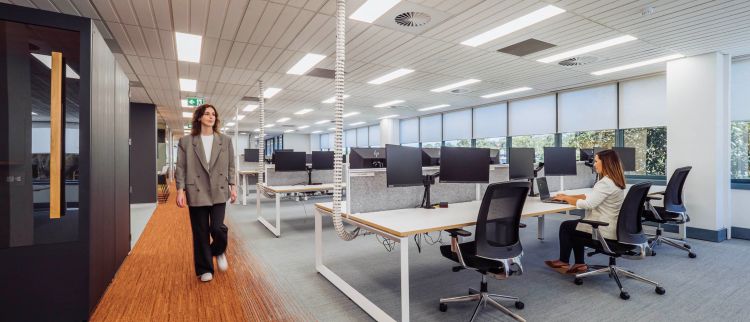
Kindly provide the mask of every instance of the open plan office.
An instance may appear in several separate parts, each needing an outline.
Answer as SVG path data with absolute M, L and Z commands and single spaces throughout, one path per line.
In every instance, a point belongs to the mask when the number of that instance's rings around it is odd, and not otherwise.
M 750 144 L 750 1 L 491 0 L 0 0 L 0 110 L 6 121 L 0 134 L 0 305 L 0 321 L 742 321 L 750 315 Z

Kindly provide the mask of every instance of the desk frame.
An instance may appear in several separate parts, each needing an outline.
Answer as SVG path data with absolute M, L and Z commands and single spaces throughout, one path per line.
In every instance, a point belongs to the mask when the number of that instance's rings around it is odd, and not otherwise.
M 315 214 L 315 262 L 316 270 L 368 314 L 377 321 L 397 321 L 358 291 L 324 264 L 323 257 L 322 224 L 322 214 L 332 215 L 332 210 L 322 208 L 316 205 Z M 359 222 L 342 213 L 342 221 L 399 243 L 400 258 L 401 302 L 401 321 L 406 322 L 410 321 L 410 297 L 408 240 L 411 235 L 402 237 L 387 232 L 364 223 Z M 524 215 L 521 217 L 536 217 L 539 223 L 538 238 L 543 241 L 544 215 L 567 212 L 573 207 L 560 204 L 559 208 Z M 442 231 L 446 227 L 436 227 L 433 231 Z M 580 190 L 567 191 L 569 192 L 580 192 Z
M 301 185 L 294 189 L 295 186 L 267 186 L 263 184 L 258 184 L 256 190 L 256 206 L 257 220 L 278 238 L 281 234 L 280 227 L 280 221 L 281 197 L 293 193 L 312 192 L 322 192 L 334 189 L 331 184 L 315 185 Z M 275 200 L 275 226 L 266 220 L 263 216 L 261 204 L 261 195 L 265 192 L 270 192 L 274 194 Z

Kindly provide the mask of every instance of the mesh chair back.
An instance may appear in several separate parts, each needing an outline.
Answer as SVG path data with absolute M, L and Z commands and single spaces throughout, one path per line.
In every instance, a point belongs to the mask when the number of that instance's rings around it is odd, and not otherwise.
M 644 182 L 632 186 L 629 190 L 623 202 L 618 216 L 617 227 L 617 234 L 618 242 L 628 244 L 641 244 L 647 242 L 647 237 L 644 235 L 641 224 L 641 217 L 648 192 L 651 186 L 651 182 Z
M 692 168 L 693 167 L 688 166 L 682 167 L 675 170 L 667 185 L 664 197 L 664 209 L 669 212 L 682 213 L 687 212 L 683 202 L 683 189 L 687 176 Z
M 530 187 L 529 182 L 505 182 L 489 184 L 484 195 L 477 219 L 475 240 L 477 247 L 477 255 L 482 257 L 503 259 L 512 258 L 520 255 L 522 251 L 519 235 L 519 226 L 524 204 Z

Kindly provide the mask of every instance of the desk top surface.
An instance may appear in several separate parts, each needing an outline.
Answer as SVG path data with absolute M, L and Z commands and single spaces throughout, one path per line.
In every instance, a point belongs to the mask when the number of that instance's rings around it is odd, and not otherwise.
M 426 209 L 420 208 L 411 208 L 353 214 L 342 214 L 347 218 L 378 229 L 399 237 L 405 237 L 417 234 L 475 225 L 478 211 L 482 201 L 468 201 L 470 202 L 453 203 L 447 208 Z M 567 204 L 544 203 L 537 197 L 527 197 L 522 214 L 525 217 L 533 217 L 573 210 L 577 207 Z M 332 212 L 332 202 L 316 203 L 316 208 L 326 212 Z M 562 191 L 567 194 L 583 194 L 591 192 L 591 188 Z M 650 193 L 664 191 L 664 186 L 652 186 Z M 346 209 L 346 204 L 342 201 L 342 209 Z
M 274 186 L 270 186 L 263 184 L 261 185 L 264 190 L 275 193 L 285 193 L 302 192 L 319 191 L 334 190 L 334 184 L 330 183 L 325 184 L 311 185 L 292 185 Z M 342 187 L 345 187 L 346 185 L 342 183 Z

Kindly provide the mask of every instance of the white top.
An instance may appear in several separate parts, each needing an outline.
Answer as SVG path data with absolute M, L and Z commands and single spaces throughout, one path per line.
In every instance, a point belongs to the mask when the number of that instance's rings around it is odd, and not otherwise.
M 210 160 L 212 149 L 212 147 L 214 136 L 213 134 L 209 135 L 201 135 L 201 137 L 205 154 L 206 159 L 206 164 L 210 166 Z
M 619 212 L 625 197 L 625 189 L 621 189 L 615 185 L 613 180 L 606 176 L 595 184 L 591 192 L 585 193 L 587 199 L 581 199 L 577 201 L 576 208 L 587 210 L 584 219 L 604 222 L 609 223 L 609 226 L 600 226 L 599 230 L 603 237 L 607 239 L 616 240 L 617 236 L 616 229 Z M 577 224 L 577 230 L 592 233 L 592 226 L 585 224 Z

